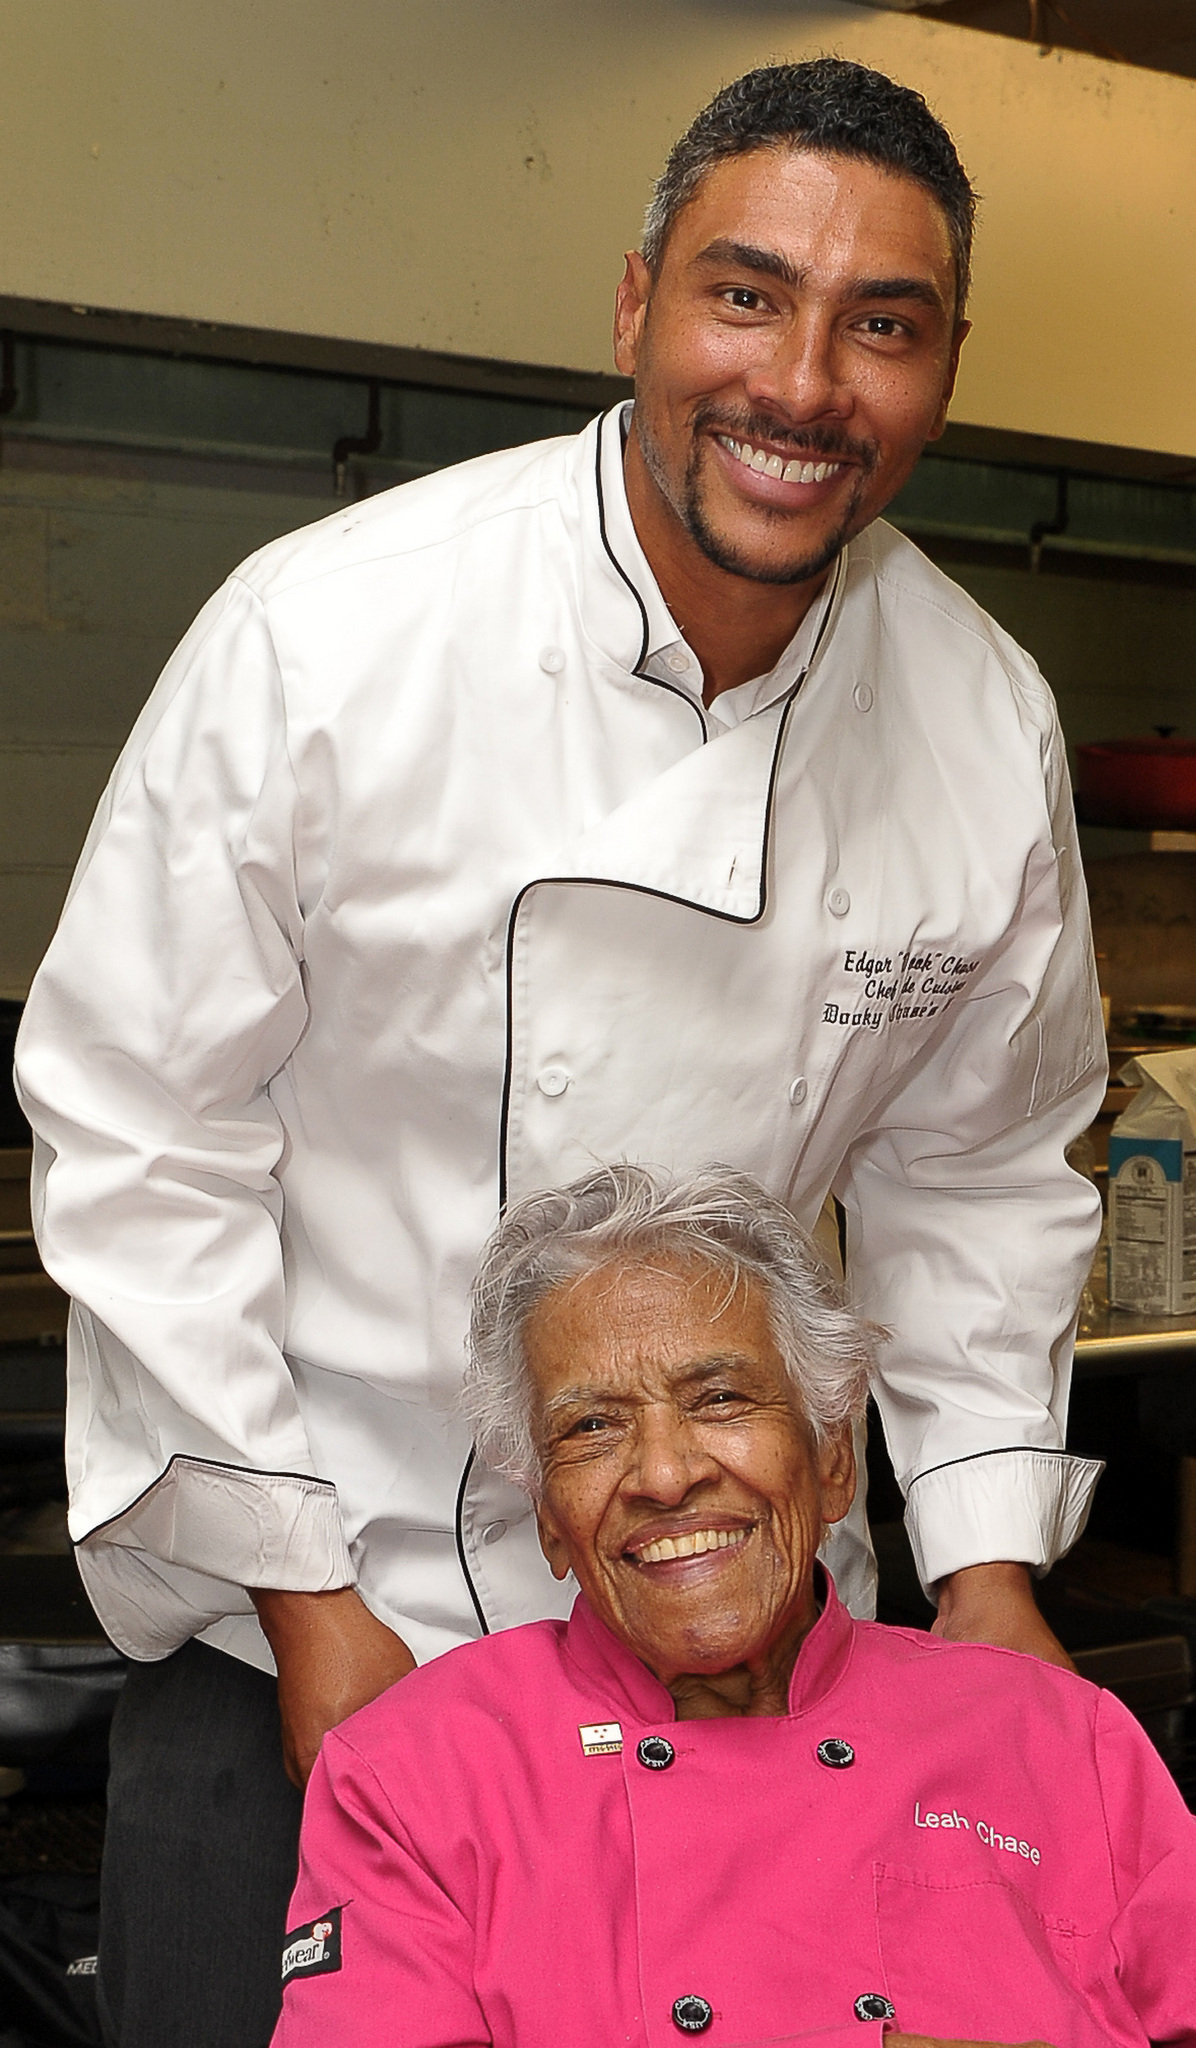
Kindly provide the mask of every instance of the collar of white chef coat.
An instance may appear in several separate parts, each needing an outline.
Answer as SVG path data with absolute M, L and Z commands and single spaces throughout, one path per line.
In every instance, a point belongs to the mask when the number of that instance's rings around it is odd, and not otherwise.
M 606 528 L 606 510 L 613 497 L 626 508 L 622 477 L 620 415 L 617 410 L 590 424 L 575 446 L 574 492 L 561 501 L 562 518 L 581 520 L 573 535 L 585 629 L 610 678 L 640 676 L 639 689 L 661 687 L 695 711 L 704 744 L 692 746 L 561 851 L 554 879 L 608 882 L 680 901 L 743 924 L 758 921 L 765 908 L 773 798 L 789 712 L 797 699 L 794 685 L 729 726 L 711 720 L 696 696 L 674 684 L 660 685 L 643 667 L 652 639 L 652 615 L 629 571 L 614 555 Z M 809 664 L 811 670 L 835 635 L 849 581 L 841 568 L 831 580 L 828 605 Z M 656 586 L 641 552 L 637 574 Z
M 567 1655 L 595 1703 L 594 1722 L 617 1720 L 623 1715 L 636 1724 L 676 1720 L 676 1703 L 667 1688 L 599 1619 L 580 1593 L 567 1623 L 566 1643 Z M 817 1592 L 822 1604 L 818 1619 L 800 1646 L 789 1688 L 789 1715 L 806 1714 L 823 1703 L 845 1674 L 852 1654 L 856 1626 L 837 1596 L 831 1576 L 819 1562 L 815 1567 Z
M 699 662 L 681 634 L 665 602 L 636 533 L 626 495 L 623 454 L 633 410 L 631 401 L 613 409 L 600 421 L 596 479 L 602 547 L 638 605 L 641 624 L 641 645 L 634 667 L 638 673 L 686 695 L 701 705 L 704 680 Z M 801 677 L 816 646 L 840 569 L 838 564 L 776 664 L 768 673 L 719 694 L 706 714 L 717 727 L 727 729 L 788 694 Z

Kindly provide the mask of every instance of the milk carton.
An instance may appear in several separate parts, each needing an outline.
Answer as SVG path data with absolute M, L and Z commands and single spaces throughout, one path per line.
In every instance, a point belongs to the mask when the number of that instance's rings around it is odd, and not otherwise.
M 1135 1098 L 1113 1126 L 1109 1141 L 1110 1305 L 1152 1315 L 1177 1315 L 1196 1310 L 1196 1047 L 1138 1057 L 1127 1064 L 1118 1078 L 1139 1088 Z

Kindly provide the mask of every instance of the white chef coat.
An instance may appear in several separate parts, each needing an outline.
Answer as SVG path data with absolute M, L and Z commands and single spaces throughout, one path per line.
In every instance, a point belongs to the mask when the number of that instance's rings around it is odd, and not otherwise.
M 113 774 L 23 1021 L 18 1074 L 37 1140 L 36 1220 L 45 1265 L 72 1297 L 67 1452 L 80 1570 L 106 1629 L 132 1657 L 162 1656 L 193 1634 L 268 1666 L 246 1587 L 358 1588 L 422 1661 L 481 1629 L 566 1612 L 571 1593 L 548 1577 L 526 1500 L 474 1463 L 456 1407 L 471 1271 L 502 1200 L 624 1156 L 679 1170 L 718 1160 L 755 1173 L 812 1225 L 830 1189 L 844 1203 L 855 1301 L 889 1329 L 878 1396 L 924 1580 L 990 1557 L 1047 1566 L 1079 1533 L 1097 1468 L 1061 1448 L 1075 1305 L 1098 1227 L 1095 1192 L 1062 1159 L 1101 1099 L 1103 1041 L 1061 739 L 1049 693 L 1029 658 L 907 541 L 878 523 L 848 546 L 821 605 L 774 673 L 703 710 L 698 675 L 639 550 L 625 503 L 617 411 L 577 437 L 489 455 L 356 505 L 261 550 L 208 603 L 163 674 Z M 870 1557 L 858 1523 L 836 1539 L 834 1570 L 859 1612 L 870 1597 Z

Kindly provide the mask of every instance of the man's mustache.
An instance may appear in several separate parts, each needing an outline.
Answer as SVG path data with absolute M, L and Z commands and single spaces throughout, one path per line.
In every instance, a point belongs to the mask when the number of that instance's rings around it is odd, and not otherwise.
M 792 456 L 823 460 L 842 458 L 856 462 L 866 473 L 875 468 L 880 453 L 875 443 L 855 439 L 826 424 L 811 423 L 800 427 L 788 427 L 767 415 L 748 412 L 728 414 L 709 406 L 695 410 L 693 422 L 695 433 L 716 432 L 737 440 L 757 444 L 764 442 L 791 450 Z

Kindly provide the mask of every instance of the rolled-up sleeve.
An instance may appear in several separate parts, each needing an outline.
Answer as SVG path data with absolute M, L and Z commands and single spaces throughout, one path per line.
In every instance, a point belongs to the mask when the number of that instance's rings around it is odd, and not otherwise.
M 1061 738 L 1054 724 L 1045 732 L 1043 837 L 1028 862 L 1018 916 L 951 1015 L 925 1061 L 852 1147 L 836 1189 L 847 1211 L 849 1262 L 857 1304 L 891 1333 L 882 1351 L 876 1394 L 894 1467 L 907 1500 L 907 1526 L 924 1585 L 968 1565 L 1005 1558 L 1045 1571 L 1080 1535 L 1100 1466 L 1065 1451 L 1065 1424 L 1078 1303 L 1100 1228 L 1097 1190 L 1067 1164 L 1064 1150 L 1097 1114 L 1105 1087 L 1106 1063 L 1088 917 Z
M 269 1088 L 304 1028 L 303 927 L 294 850 L 296 800 L 278 666 L 261 605 L 236 578 L 208 604 L 164 673 L 115 771 L 94 822 L 57 933 L 29 996 L 18 1048 L 18 1085 L 35 1134 L 35 1222 L 44 1265 L 73 1299 L 68 1368 L 68 1471 L 72 1492 L 71 1525 L 88 1589 L 113 1639 L 133 1657 L 160 1657 L 222 1615 L 249 1611 L 248 1586 L 325 1590 L 353 1580 L 333 1488 L 316 1474 L 282 1348 L 284 1301 L 277 1166 L 285 1139 Z

